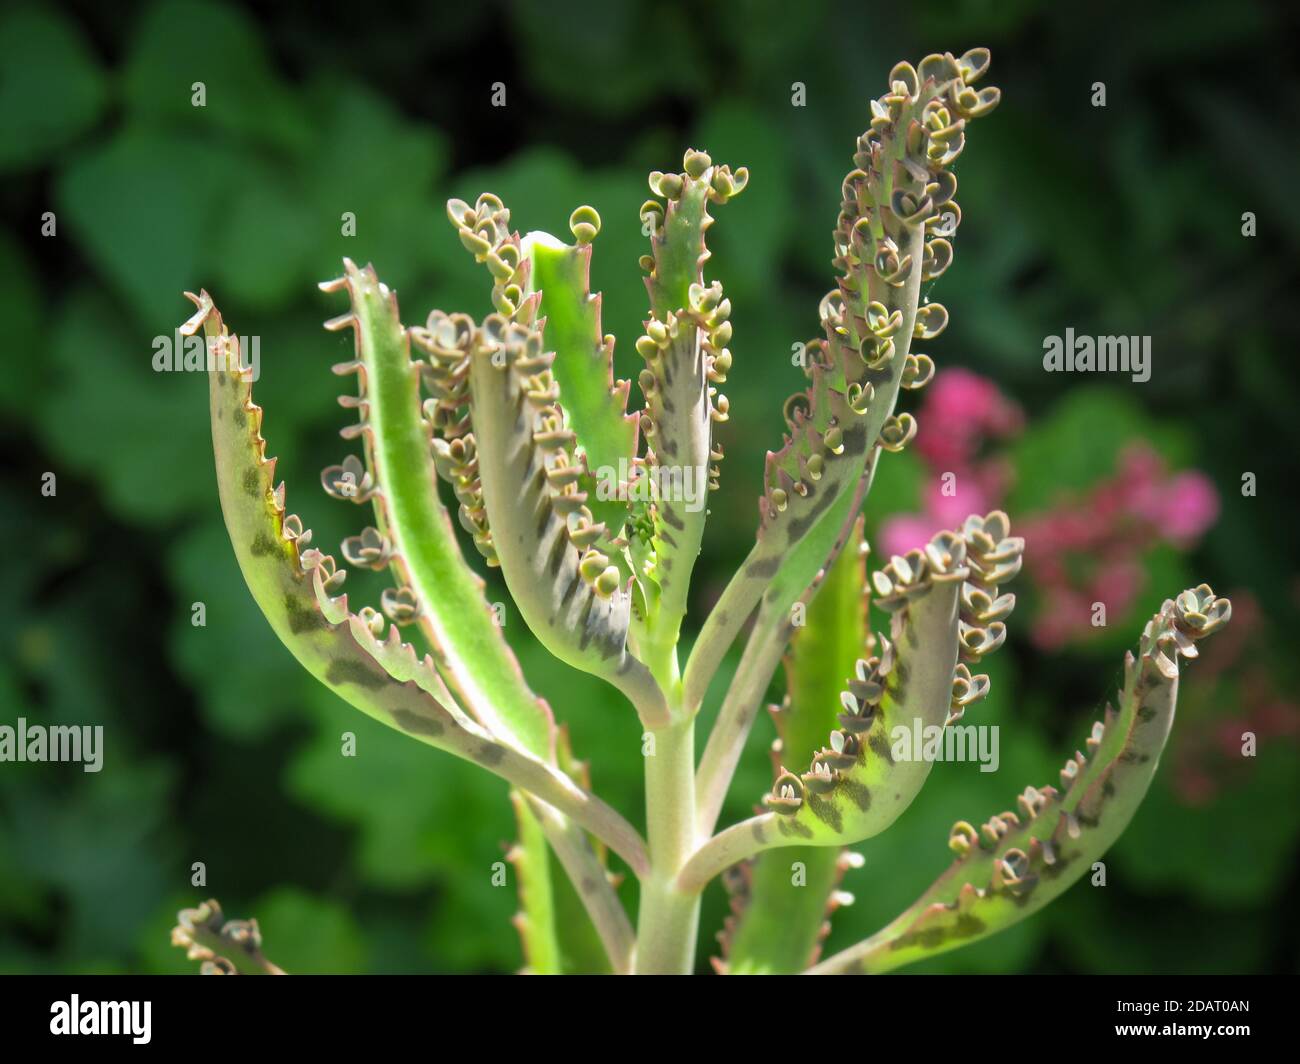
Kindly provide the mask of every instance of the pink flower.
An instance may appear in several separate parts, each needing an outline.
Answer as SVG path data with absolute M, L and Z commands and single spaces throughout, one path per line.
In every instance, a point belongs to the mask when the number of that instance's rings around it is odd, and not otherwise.
M 981 479 L 974 471 L 957 474 L 950 493 L 945 493 L 945 483 L 943 479 L 931 481 L 925 490 L 924 506 L 926 514 L 931 520 L 931 532 L 944 528 L 959 528 L 969 514 L 984 514 L 996 505 L 982 486 Z
M 966 369 L 954 368 L 939 372 L 926 390 L 919 418 L 921 428 L 916 444 L 919 452 L 933 468 L 943 471 L 954 471 L 967 465 L 974 457 L 981 443 L 988 437 L 1002 438 L 1018 432 L 1023 424 L 1023 415 L 1018 405 L 1004 396 L 993 382 Z
M 1219 512 L 1219 500 L 1217 492 L 1207 477 L 1200 472 L 1188 471 L 1177 475 L 1167 484 L 1160 524 L 1165 534 L 1177 544 L 1186 544 L 1199 538 L 1217 519 Z
M 1187 546 L 1196 541 L 1215 521 L 1219 512 L 1218 494 L 1209 479 L 1198 471 L 1187 471 L 1166 478 L 1164 464 L 1154 452 L 1144 446 L 1127 449 L 1122 459 L 1122 472 L 1114 483 L 1120 485 L 1128 511 L 1152 527 L 1157 534 L 1179 546 Z

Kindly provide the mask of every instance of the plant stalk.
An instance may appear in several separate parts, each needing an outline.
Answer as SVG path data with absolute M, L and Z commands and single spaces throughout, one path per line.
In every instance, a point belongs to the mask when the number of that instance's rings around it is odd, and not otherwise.
M 642 877 L 635 970 L 639 974 L 689 974 L 693 971 L 700 905 L 699 892 L 683 892 L 675 886 L 679 871 L 695 847 L 694 772 L 694 721 L 690 717 L 649 733 L 654 742 L 645 759 L 647 826 L 651 867 L 649 875 Z

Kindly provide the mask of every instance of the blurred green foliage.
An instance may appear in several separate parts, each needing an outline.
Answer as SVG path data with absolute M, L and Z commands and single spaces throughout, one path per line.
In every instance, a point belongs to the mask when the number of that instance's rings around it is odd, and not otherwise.
M 1204 468 L 1223 497 L 1222 520 L 1193 556 L 1153 553 L 1140 609 L 1048 662 L 1023 637 L 1033 606 L 1021 605 L 979 721 L 1002 725 L 1002 772 L 943 764 L 895 830 L 861 848 L 867 863 L 844 882 L 858 902 L 837 915 L 828 947 L 845 946 L 891 918 L 947 863 L 947 827 L 1004 809 L 1023 784 L 1049 782 L 1118 678 L 1119 654 L 1163 595 L 1204 579 L 1222 593 L 1253 592 L 1264 620 L 1242 653 L 1284 693 L 1294 690 L 1295 573 L 1296 323 L 1282 303 L 1295 286 L 1300 217 L 1291 188 L 1300 142 L 1278 134 L 1300 86 L 1278 54 L 1282 17 L 1264 2 L 1078 6 L 972 0 L 949 5 L 576 3 L 405 7 L 389 19 L 333 22 L 293 3 L 251 13 L 201 0 L 10 8 L 0 15 L 0 315 L 7 329 L 0 426 L 6 443 L 0 511 L 0 720 L 104 725 L 105 768 L 0 764 L 0 971 L 188 971 L 166 936 L 178 908 L 215 894 L 230 914 L 259 917 L 270 957 L 291 971 L 508 971 L 520 965 L 512 890 L 489 883 L 515 828 L 502 784 L 361 719 L 302 673 L 255 612 L 226 543 L 213 482 L 202 377 L 151 371 L 152 346 L 190 313 L 180 291 L 208 287 L 237 333 L 260 336 L 266 431 L 296 508 L 326 545 L 353 531 L 357 515 L 316 492 L 317 470 L 344 454 L 329 366 L 352 341 L 318 329 L 330 310 L 315 288 L 344 254 L 375 263 L 413 323 L 433 308 L 487 312 L 487 288 L 442 216 L 446 197 L 502 194 L 519 228 L 562 232 L 572 207 L 590 202 L 605 219 L 592 267 L 624 377 L 646 303 L 637 265 L 645 172 L 672 166 L 689 143 L 753 172 L 750 187 L 711 231 L 710 276 L 723 278 L 736 312 L 726 463 L 697 577 L 696 625 L 753 535 L 764 448 L 778 443 L 782 400 L 800 384 L 790 346 L 816 332 L 816 301 L 831 283 L 829 235 L 854 139 L 895 58 L 990 45 L 1003 107 L 977 131 L 960 171 L 963 223 L 956 264 L 937 289 L 954 320 L 932 355 L 991 375 L 1032 414 L 1014 448 L 1013 517 L 1111 474 L 1123 443 L 1146 438 L 1172 463 Z M 1110 857 L 1107 889 L 1079 886 L 1038 920 L 930 964 L 934 971 L 1275 971 L 1300 963 L 1294 907 L 1300 793 L 1296 735 L 1280 735 L 1206 799 L 1189 804 L 1167 765 L 1132 828 Z M 610 689 L 551 661 L 520 630 L 509 630 L 529 677 L 568 722 L 597 788 L 636 822 L 641 819 L 638 726 Z M 1148 385 L 1043 374 L 1041 338 L 1070 326 L 1098 334 L 1151 333 L 1156 363 Z M 884 460 L 868 519 L 916 506 L 922 469 L 909 454 Z M 1214 728 L 1241 708 L 1232 670 L 1185 710 L 1178 728 Z M 763 720 L 723 818 L 742 817 L 769 781 Z M 701 964 L 726 904 L 716 885 L 707 896 Z M 358 757 L 339 757 L 342 732 L 358 733 Z M 1258 498 L 1240 497 L 1242 472 L 1258 475 Z M 491 82 L 506 83 L 507 107 L 490 107 Z M 1106 82 L 1107 107 L 1089 105 L 1094 81 Z M 1258 236 L 1242 237 L 1242 212 L 1256 212 Z M 40 495 L 44 472 L 57 473 L 57 496 Z M 793 82 L 806 84 L 807 107 L 791 106 Z M 192 863 L 206 864 L 207 886 L 191 886 Z M 190 625 L 196 601 L 206 603 L 206 627 Z M 342 236 L 342 213 L 355 213 L 356 236 Z

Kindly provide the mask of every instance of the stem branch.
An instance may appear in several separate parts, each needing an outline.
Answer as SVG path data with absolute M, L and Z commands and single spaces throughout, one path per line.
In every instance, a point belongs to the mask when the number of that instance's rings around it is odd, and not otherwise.
M 653 742 L 646 754 L 646 795 L 650 872 L 641 880 L 641 898 L 635 966 L 636 973 L 688 974 L 693 970 L 700 901 L 698 892 L 682 891 L 677 884 L 677 876 L 695 844 L 694 755 L 694 721 L 689 717 L 647 734 Z

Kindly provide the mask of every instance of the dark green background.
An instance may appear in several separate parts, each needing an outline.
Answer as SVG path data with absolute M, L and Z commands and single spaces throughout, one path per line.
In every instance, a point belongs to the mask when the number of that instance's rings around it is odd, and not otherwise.
M 591 202 L 605 219 L 593 266 L 622 376 L 636 376 L 634 341 L 644 309 L 638 215 L 648 169 L 674 169 L 688 144 L 752 171 L 749 190 L 717 214 L 709 276 L 722 278 L 736 309 L 726 462 L 696 583 L 693 626 L 744 552 L 756 523 L 763 450 L 779 442 L 781 401 L 801 384 L 789 346 L 816 333 L 816 301 L 830 285 L 830 230 L 855 139 L 894 60 L 988 44 L 1004 104 L 971 132 L 959 170 L 964 218 L 955 264 L 936 289 L 954 322 L 930 353 L 993 377 L 1032 414 L 1011 455 L 1019 473 L 1012 518 L 1111 474 L 1124 443 L 1148 438 L 1174 466 L 1205 469 L 1224 499 L 1221 520 L 1192 556 L 1154 550 L 1140 606 L 1096 638 L 1044 659 L 1027 640 L 1035 599 L 1028 580 L 980 722 L 1002 724 L 1002 772 L 939 765 L 925 794 L 844 883 L 858 901 L 836 917 L 831 945 L 845 945 L 885 922 L 946 865 L 949 824 L 1005 809 L 1024 784 L 1049 782 L 1118 680 L 1120 655 L 1162 597 L 1198 581 L 1257 596 L 1264 620 L 1243 654 L 1290 706 L 1296 678 L 1295 409 L 1298 88 L 1281 18 L 1260 2 L 1072 5 L 1014 0 L 939 4 L 755 4 L 447 5 L 259 5 L 252 12 L 204 2 L 11 8 L 0 14 L 1 503 L 0 720 L 105 725 L 106 768 L 0 764 L 0 971 L 191 971 L 167 937 L 177 909 L 209 895 L 263 923 L 269 955 L 291 971 L 509 971 L 520 965 L 512 889 L 490 886 L 490 869 L 514 831 L 502 784 L 363 719 L 305 676 L 273 637 L 244 590 L 219 519 L 201 376 L 151 372 L 152 342 L 190 315 L 181 290 L 207 286 L 237 333 L 260 336 L 266 432 L 296 508 L 327 548 L 364 519 L 319 493 L 318 470 L 346 453 L 330 367 L 352 342 L 319 329 L 340 307 L 315 289 L 345 255 L 375 263 L 413 323 L 433 308 L 487 312 L 487 283 L 447 225 L 442 202 L 491 189 L 505 198 L 519 227 L 563 233 L 572 208 Z M 1167 764 L 1129 832 L 1108 858 L 1109 886 L 1080 886 L 1030 924 L 932 965 L 938 970 L 1131 972 L 1276 971 L 1296 968 L 1300 764 L 1293 732 L 1225 776 L 1215 801 L 1191 806 L 1170 789 Z M 552 663 L 517 629 L 508 629 L 531 679 L 569 722 L 598 789 L 639 824 L 640 758 L 635 718 L 602 684 Z M 1152 334 L 1155 369 L 1147 385 L 1042 373 L 1042 338 L 1068 327 L 1097 334 Z M 1205 731 L 1237 710 L 1241 685 L 1231 679 L 1197 692 L 1194 669 L 1178 728 Z M 885 460 L 870 518 L 915 505 L 922 467 L 911 453 Z M 761 720 L 725 816 L 743 816 L 767 784 L 770 726 Z M 717 886 L 707 896 L 702 964 L 725 906 Z M 339 757 L 340 733 L 358 733 L 359 757 Z M 1241 472 L 1258 474 L 1258 497 L 1240 498 Z M 1259 236 L 1241 236 L 1242 211 L 1257 213 Z M 507 107 L 488 105 L 493 81 L 507 84 Z M 190 106 L 192 82 L 206 82 L 207 108 Z M 193 861 L 207 864 L 207 887 L 189 886 Z M 357 236 L 340 236 L 341 212 L 356 212 Z M 1093 82 L 1106 82 L 1108 107 L 1090 106 Z M 807 107 L 791 107 L 792 82 L 807 84 Z M 206 603 L 207 627 L 190 626 L 192 602 Z M 56 212 L 57 237 L 40 236 L 43 212 Z M 57 473 L 57 497 L 41 497 L 44 472 Z M 380 586 L 355 581 L 357 606 Z

